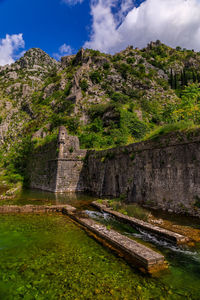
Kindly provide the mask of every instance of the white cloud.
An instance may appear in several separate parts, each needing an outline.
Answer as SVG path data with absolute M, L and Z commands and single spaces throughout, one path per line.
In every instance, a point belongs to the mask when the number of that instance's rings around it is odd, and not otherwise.
M 62 2 L 67 4 L 70 5 L 74 5 L 82 3 L 84 0 L 62 0 Z
M 93 18 L 92 32 L 90 41 L 85 43 L 84 47 L 86 48 L 90 48 L 99 49 L 97 50 L 108 52 L 116 45 L 120 43 L 120 33 L 119 35 L 117 28 L 116 30 L 117 24 L 117 23 L 114 16 L 112 12 L 113 2 L 115 1 L 109 0 L 99 0 L 97 1 L 92 1 L 91 6 L 91 14 Z
M 112 12 L 113 0 L 97 0 L 92 2 L 91 7 L 91 13 L 93 18 L 92 33 L 89 41 L 85 43 L 84 47 L 92 48 L 111 53 L 122 50 L 129 45 L 132 45 L 136 47 L 145 47 L 148 42 L 157 40 L 158 39 L 167 44 L 173 47 L 179 46 L 200 51 L 200 0 L 146 0 L 138 7 L 133 7 L 124 18 L 120 24 L 117 21 L 116 17 Z M 130 0 L 124 0 L 121 7 L 121 15 L 129 9 L 131 4 Z
M 73 51 L 70 45 L 66 45 L 65 43 L 59 48 L 59 52 L 62 54 L 67 55 L 71 55 Z
M 121 6 L 118 13 L 118 18 L 119 22 L 121 22 L 129 11 L 134 7 L 133 2 L 133 0 L 121 0 Z
M 70 45 L 68 45 L 64 43 L 64 44 L 59 47 L 58 53 L 55 53 L 53 54 L 54 58 L 59 60 L 62 56 L 72 55 L 73 54 L 73 50 Z
M 17 34 L 9 35 L 8 33 L 4 39 L 0 39 L 0 65 L 2 66 L 8 64 L 10 64 L 14 62 L 16 57 L 17 57 L 16 51 L 20 49 L 20 48 L 24 48 L 25 44 L 24 40 L 23 39 L 23 34 L 19 33 L 21 34 Z

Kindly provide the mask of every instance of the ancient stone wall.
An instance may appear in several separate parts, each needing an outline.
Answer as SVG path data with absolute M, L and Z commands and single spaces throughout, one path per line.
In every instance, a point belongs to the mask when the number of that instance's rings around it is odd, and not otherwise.
M 138 203 L 142 205 L 166 210 L 174 212 L 186 212 L 192 215 L 200 216 L 200 130 L 192 131 L 188 133 L 177 133 L 171 134 L 153 141 L 148 141 L 103 151 L 87 151 L 79 149 L 79 141 L 77 137 L 69 136 L 65 128 L 61 126 L 57 143 L 46 146 L 46 150 L 42 149 L 34 155 L 29 165 L 30 179 L 31 187 L 56 192 L 73 192 L 86 191 L 91 192 L 100 197 L 120 197 L 130 203 Z
M 130 203 L 139 203 L 150 207 L 159 208 L 173 212 L 185 212 L 193 215 L 200 216 L 200 177 L 200 130 L 186 134 L 182 133 L 170 134 L 163 138 L 157 140 L 138 143 L 105 151 L 90 151 L 87 155 L 87 164 L 82 172 L 85 172 L 85 186 L 87 190 L 96 194 L 100 197 L 119 197 L 126 199 Z
M 27 171 L 27 176 L 29 180 L 30 184 L 30 187 L 33 188 L 54 192 L 56 188 L 57 168 L 57 161 L 56 163 L 57 155 L 57 143 L 58 142 L 54 141 L 52 142 L 47 144 L 35 150 L 28 164 Z
M 53 192 L 72 192 L 79 191 L 79 192 L 84 190 L 84 183 L 81 176 L 81 170 L 83 169 L 84 159 L 86 152 L 85 150 L 79 150 L 79 141 L 77 137 L 71 136 L 67 134 L 65 127 L 60 127 L 59 133 L 58 140 L 48 144 L 36 150 L 29 162 L 27 172 L 29 174 L 30 186 L 31 188 L 35 188 Z

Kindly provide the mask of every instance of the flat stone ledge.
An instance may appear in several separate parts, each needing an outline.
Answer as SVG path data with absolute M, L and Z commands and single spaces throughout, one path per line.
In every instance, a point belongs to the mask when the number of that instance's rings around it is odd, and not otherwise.
M 63 210 L 67 210 L 69 212 L 74 212 L 76 209 L 73 207 L 69 205 L 54 205 L 50 206 L 34 205 L 26 205 L 24 206 L 10 205 L 9 205 L 0 206 L 0 214 L 25 213 L 42 213 L 59 212 L 63 212 Z
M 93 232 L 92 236 L 103 244 L 109 246 L 116 252 L 131 264 L 148 273 L 154 273 L 166 269 L 167 267 L 164 256 L 141 244 L 113 230 L 108 230 L 105 226 L 98 223 L 88 218 L 82 218 L 77 216 L 70 213 L 67 213 L 70 217 L 83 226 L 86 231 Z
M 107 206 L 103 204 L 101 204 L 95 201 L 96 202 L 92 202 L 92 205 L 100 210 L 109 214 L 113 216 L 117 219 L 122 222 L 130 225 L 133 227 L 145 230 L 146 231 L 154 234 L 165 240 L 178 244 L 183 244 L 188 242 L 189 238 L 174 232 L 151 224 L 135 218 L 134 217 L 130 217 L 118 212 L 111 209 L 107 208 Z

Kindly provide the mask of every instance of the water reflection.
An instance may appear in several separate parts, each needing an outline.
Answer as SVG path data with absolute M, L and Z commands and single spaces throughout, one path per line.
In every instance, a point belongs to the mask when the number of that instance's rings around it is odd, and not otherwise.
M 28 204 L 37 205 L 47 205 L 64 204 L 68 204 L 72 205 L 77 208 L 81 208 L 86 209 L 91 202 L 96 200 L 94 197 L 87 194 L 81 193 L 54 193 L 38 190 L 23 190 L 17 197 L 16 199 L 12 200 L 9 201 L 9 204 L 24 205 Z

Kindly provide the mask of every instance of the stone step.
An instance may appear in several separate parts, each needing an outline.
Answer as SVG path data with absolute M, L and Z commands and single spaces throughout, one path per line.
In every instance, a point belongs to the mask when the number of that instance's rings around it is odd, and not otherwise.
M 97 201 L 91 203 L 96 208 L 111 215 L 121 222 L 128 224 L 135 228 L 145 230 L 145 231 L 153 234 L 165 240 L 178 244 L 183 244 L 188 242 L 189 238 L 182 235 L 166 229 L 156 226 L 144 221 L 131 217 L 128 216 L 113 210 L 107 207 L 106 205 L 98 203 Z

